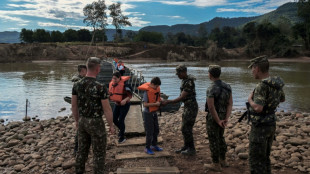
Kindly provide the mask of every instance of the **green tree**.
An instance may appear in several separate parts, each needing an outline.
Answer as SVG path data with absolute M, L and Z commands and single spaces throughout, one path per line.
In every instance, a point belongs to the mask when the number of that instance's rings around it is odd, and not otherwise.
M 130 30 L 126 32 L 124 40 L 127 41 L 133 41 L 133 40 L 137 34 L 135 31 L 132 31 Z
M 46 31 L 44 30 L 46 29 L 36 29 L 33 33 L 33 40 L 36 42 L 49 42 L 51 40 L 50 35 L 50 33 Z
M 28 30 L 24 28 L 23 28 L 20 33 L 20 40 L 28 43 L 32 43 L 33 41 L 33 32 L 32 30 Z
M 91 41 L 92 36 L 91 38 L 91 32 L 89 30 L 85 29 L 81 29 L 77 31 L 77 33 L 78 41 L 87 42 Z
M 96 29 L 99 28 L 104 31 L 107 25 L 107 18 L 106 11 L 107 7 L 104 0 L 98 0 L 96 3 L 96 1 L 91 4 L 87 4 L 83 9 L 84 16 L 86 16 L 86 18 L 84 18 L 83 22 L 87 24 L 87 26 L 91 26 L 93 29 L 92 43 L 93 43 L 95 34 L 96 33 Z M 104 38 L 104 34 L 102 37 Z M 104 40 L 103 38 L 102 40 Z
M 72 29 L 69 29 L 65 31 L 64 34 L 64 40 L 67 42 L 71 42 L 78 41 L 78 36 L 77 31 Z
M 304 40 L 306 49 L 309 49 L 310 41 L 310 1 L 308 0 L 299 0 L 298 3 L 298 16 L 299 16 L 303 19 L 303 23 L 302 23 L 304 26 L 305 27 L 297 26 L 294 28 L 299 29 L 299 32 L 300 32 L 304 30 L 305 33 L 299 33 L 300 36 L 302 35 L 305 36 L 303 39 Z
M 119 38 L 117 37 L 123 38 L 121 37 L 122 32 L 121 28 L 124 26 L 132 26 L 128 19 L 128 17 L 123 15 L 121 9 L 121 5 L 118 1 L 118 3 L 114 3 L 107 8 L 110 10 L 110 15 L 112 18 L 112 23 L 115 27 L 116 31 L 116 37 L 115 39 Z
M 59 31 L 52 31 L 51 34 L 51 42 L 63 42 L 64 40 L 64 38 L 63 33 L 62 33 Z
M 164 38 L 162 34 L 163 33 L 156 32 L 140 31 L 139 32 L 137 35 L 134 40 L 137 42 L 141 41 L 142 42 L 148 42 L 158 44 L 160 44 L 164 42 Z

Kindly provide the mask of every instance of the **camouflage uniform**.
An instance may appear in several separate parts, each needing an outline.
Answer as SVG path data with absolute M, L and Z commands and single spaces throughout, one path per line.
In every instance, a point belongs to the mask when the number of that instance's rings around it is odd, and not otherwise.
M 250 109 L 250 116 L 252 124 L 250 133 L 249 138 L 250 143 L 249 150 L 249 158 L 250 168 L 251 174 L 271 174 L 270 157 L 271 147 L 274 139 L 276 127 L 276 118 L 275 111 L 278 106 L 280 102 L 285 100 L 285 95 L 283 89 L 284 84 L 281 78 L 276 76 L 264 79 L 257 85 L 254 91 L 253 99 L 254 103 L 258 104 L 264 107 L 262 113 L 256 113 L 251 106 Z M 248 66 L 250 67 L 255 63 L 265 62 L 269 60 L 265 58 L 260 57 L 252 60 L 251 59 L 252 65 Z
M 211 112 L 208 112 L 206 119 L 207 124 L 206 125 L 208 135 L 210 151 L 211 151 L 212 161 L 214 163 L 219 163 L 219 159 L 224 160 L 225 160 L 225 155 L 227 151 L 227 146 L 225 140 L 224 136 L 223 138 L 224 132 L 224 128 L 221 127 L 216 123 L 211 114 Z M 214 98 L 214 106 L 220 120 L 225 120 L 226 116 L 227 108 L 227 106 L 229 102 L 231 91 L 231 87 L 227 84 L 220 80 L 215 80 L 217 81 L 212 82 L 210 86 L 208 88 L 206 94 L 208 99 L 209 98 Z M 211 66 L 208 71 L 212 70 Z M 221 69 L 220 68 L 219 65 L 217 68 Z
M 74 75 L 71 80 L 72 82 L 76 82 L 82 79 L 84 77 L 80 75 Z
M 104 173 L 105 158 L 106 152 L 106 133 L 105 126 L 104 122 L 102 118 L 103 112 L 101 101 L 102 100 L 108 99 L 108 94 L 107 89 L 104 84 L 97 82 L 95 78 L 90 77 L 86 77 L 81 80 L 75 83 L 72 90 L 72 95 L 77 95 L 78 101 L 78 109 L 79 115 L 78 132 L 79 136 L 78 138 L 79 142 L 78 153 L 76 157 L 76 173 L 83 173 L 85 170 L 85 162 L 87 161 L 89 149 L 92 143 L 93 152 L 94 156 L 93 160 L 94 166 L 94 173 L 98 174 L 100 173 Z
M 184 111 L 182 115 L 182 127 L 181 127 L 184 143 L 184 147 L 195 149 L 194 142 L 193 134 L 192 132 L 195 121 L 197 116 L 198 110 L 198 105 L 196 99 L 195 82 L 194 84 L 195 79 L 193 76 L 189 75 L 188 74 L 187 78 L 182 80 L 180 88 L 181 94 L 183 90 L 184 91 L 188 93 L 188 94 L 184 100 L 183 98 L 184 107 Z M 181 71 L 185 71 L 182 69 L 187 68 L 184 66 L 178 66 L 176 70 L 177 70 L 177 73 Z

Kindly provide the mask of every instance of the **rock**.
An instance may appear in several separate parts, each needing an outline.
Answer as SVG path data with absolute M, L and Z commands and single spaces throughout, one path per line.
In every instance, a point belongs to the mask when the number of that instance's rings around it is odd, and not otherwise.
M 3 131 L 5 131 L 5 126 L 1 125 L 0 126 L 0 132 Z
M 232 133 L 234 137 L 238 137 L 242 135 L 243 135 L 243 131 L 240 129 L 235 129 L 233 133 Z
M 22 164 L 17 164 L 19 165 L 15 165 L 14 168 L 15 171 L 20 171 L 24 168 L 26 167 Z
M 45 138 L 47 139 L 42 139 L 38 144 L 38 146 L 43 146 L 47 144 L 50 140 L 49 138 Z
M 32 119 L 28 116 L 25 116 L 25 118 L 24 116 L 22 120 L 25 121 L 30 121 Z
M 52 167 L 56 168 L 61 166 L 62 164 L 62 162 L 61 161 L 57 161 L 53 163 L 52 166 Z
M 240 159 L 248 159 L 248 153 L 239 153 L 238 156 Z
M 62 108 L 57 112 L 61 112 L 67 109 L 64 107 Z
M 19 144 L 20 140 L 12 139 L 8 142 L 7 147 L 11 147 L 16 145 Z
M 0 122 L 3 123 L 4 121 L 4 119 L 0 119 Z
M 235 153 L 237 154 L 246 152 L 246 148 L 242 145 L 238 145 L 235 149 Z
M 305 127 L 305 126 L 301 128 L 302 131 L 306 133 L 310 133 L 310 127 Z
M 298 138 L 291 138 L 289 139 L 284 143 L 288 144 L 295 145 L 295 146 L 307 144 L 307 140 Z
M 34 153 L 33 155 L 32 153 L 32 158 L 35 159 L 40 159 L 41 157 L 42 156 L 38 153 Z
M 302 172 L 306 172 L 306 171 L 305 167 L 303 167 L 299 165 L 299 166 L 296 168 Z
M 65 161 L 62 165 L 63 170 L 64 169 L 68 169 L 74 166 L 75 164 L 75 160 L 71 160 L 66 162 Z

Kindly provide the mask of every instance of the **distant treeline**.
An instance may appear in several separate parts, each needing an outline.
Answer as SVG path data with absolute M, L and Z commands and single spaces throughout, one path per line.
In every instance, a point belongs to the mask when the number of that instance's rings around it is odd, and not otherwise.
M 289 19 L 283 17 L 274 24 L 266 20 L 260 23 L 254 22 L 250 22 L 241 27 L 231 27 L 225 26 L 221 28 L 217 27 L 208 32 L 205 25 L 201 24 L 198 30 L 198 34 L 192 35 L 181 32 L 175 34 L 169 33 L 165 35 L 158 32 L 138 31 L 140 32 L 131 31 L 127 31 L 124 37 L 120 31 L 119 36 L 115 35 L 113 40 L 116 42 L 146 42 L 158 44 L 171 44 L 189 46 L 205 47 L 207 48 L 215 46 L 219 48 L 228 48 L 226 49 L 245 47 L 247 52 L 250 55 L 263 54 L 282 56 L 294 56 L 299 48 L 309 49 L 310 33 L 310 0 L 299 0 L 298 5 L 298 15 L 302 20 L 302 22 L 293 25 Z M 75 30 L 69 29 L 62 33 L 59 31 L 54 31 L 50 32 L 43 29 L 32 30 L 22 29 L 20 35 L 20 39 L 25 42 L 72 42 L 77 41 L 86 42 L 91 41 L 92 36 L 92 32 L 86 29 Z M 107 39 L 104 30 L 96 30 L 94 37 L 94 41 L 106 41 Z

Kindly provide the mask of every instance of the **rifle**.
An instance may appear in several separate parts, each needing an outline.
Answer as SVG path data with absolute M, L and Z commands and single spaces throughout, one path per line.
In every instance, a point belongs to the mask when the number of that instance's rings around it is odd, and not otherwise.
M 251 119 L 250 116 L 250 109 L 249 111 L 250 106 L 249 102 L 246 102 L 246 104 L 247 112 L 246 110 L 238 120 L 238 122 L 241 122 L 246 115 L 247 117 L 248 120 L 247 121 L 248 125 Z

